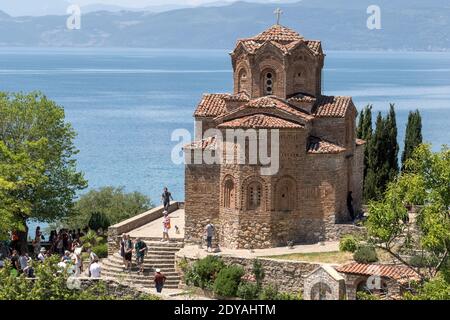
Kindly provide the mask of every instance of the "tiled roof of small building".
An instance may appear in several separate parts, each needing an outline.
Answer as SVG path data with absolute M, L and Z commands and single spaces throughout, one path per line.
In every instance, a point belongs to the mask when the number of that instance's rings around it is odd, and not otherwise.
M 343 152 L 347 149 L 344 148 L 327 141 L 320 139 L 321 138 L 311 136 L 308 141 L 307 148 L 307 152 L 311 154 L 336 154 L 342 152 Z
M 211 150 L 215 150 L 217 145 L 217 140 L 216 136 L 212 136 L 201 140 L 195 141 L 191 143 L 184 146 L 183 149 L 194 149 Z
M 352 102 L 351 97 L 327 96 L 318 97 L 314 106 L 311 112 L 317 117 L 345 117 L 346 111 L 350 106 Z
M 307 120 L 314 118 L 310 115 L 290 104 L 286 101 L 275 96 L 266 96 L 257 98 L 250 101 L 239 109 L 252 108 L 272 108 L 282 110 Z
M 286 128 L 302 128 L 303 126 L 294 122 L 283 119 L 265 114 L 255 114 L 231 120 L 223 123 L 218 126 L 220 128 L 252 128 L 256 129 L 261 128 L 281 129 Z
M 343 273 L 356 274 L 369 276 L 376 275 L 389 278 L 396 280 L 402 280 L 400 279 L 410 278 L 415 279 L 419 276 L 411 269 L 407 267 L 395 265 L 386 265 L 378 264 L 380 265 L 368 264 L 356 263 L 352 263 L 336 268 L 337 272 Z

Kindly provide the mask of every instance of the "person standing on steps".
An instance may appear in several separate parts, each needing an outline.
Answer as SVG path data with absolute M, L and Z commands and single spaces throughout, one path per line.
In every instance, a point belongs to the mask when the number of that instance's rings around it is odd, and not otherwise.
M 161 293 L 166 280 L 166 277 L 162 274 L 160 269 L 156 269 L 155 271 L 156 271 L 154 279 L 155 286 L 157 293 Z
M 164 187 L 163 192 L 161 198 L 164 208 L 165 211 L 169 211 L 170 204 L 170 200 L 174 201 L 173 200 L 173 198 L 170 192 L 169 192 L 167 187 Z
M 126 265 L 125 253 L 126 239 L 126 235 L 127 234 L 123 233 L 120 242 L 120 254 L 122 258 L 123 266 L 123 268 L 126 268 L 127 263 Z
M 169 242 L 170 241 L 169 234 L 169 230 L 171 227 L 171 223 L 170 218 L 168 215 L 168 211 L 164 211 L 163 214 L 164 214 L 163 225 L 163 237 L 161 240 L 161 242 L 165 242 L 165 241 Z
M 210 221 L 209 219 L 205 228 L 205 232 L 207 244 L 207 252 L 212 252 L 212 240 L 214 235 L 215 227 Z
M 139 268 L 137 273 L 139 274 L 144 272 L 144 258 L 148 248 L 147 247 L 146 243 L 139 238 L 138 239 L 137 237 L 135 246 L 136 256 L 136 260 L 138 268 Z
M 128 272 L 131 272 L 132 266 L 132 257 L 133 247 L 132 242 L 129 235 L 127 235 L 129 234 L 125 235 L 125 246 L 124 244 L 125 252 L 125 267 Z

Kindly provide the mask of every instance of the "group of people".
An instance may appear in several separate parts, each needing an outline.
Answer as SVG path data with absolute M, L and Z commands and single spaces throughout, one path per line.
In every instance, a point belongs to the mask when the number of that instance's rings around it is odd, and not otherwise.
M 43 246 L 42 242 L 45 238 L 38 225 L 35 232 L 35 236 L 31 243 L 33 248 L 31 256 L 26 249 L 20 248 L 17 232 L 11 232 L 10 241 L 0 242 L 0 267 L 4 267 L 5 261 L 9 261 L 11 265 L 11 272 L 16 275 L 23 274 L 30 278 L 34 277 L 34 267 L 35 263 L 43 263 L 49 257 L 55 255 L 59 255 L 60 259 L 58 266 L 61 270 L 67 269 L 69 273 L 75 276 L 80 276 L 85 271 L 89 277 L 96 278 L 100 278 L 101 274 L 101 268 L 98 256 L 89 248 L 86 249 L 89 255 L 89 264 L 86 270 L 84 269 L 82 256 L 83 246 L 81 239 L 85 234 L 80 230 L 73 230 L 61 229 L 59 232 L 55 231 L 51 231 L 48 243 L 47 242 L 48 250 Z
M 133 241 L 128 234 L 123 234 L 120 241 L 120 254 L 123 260 L 123 268 L 130 274 L 133 264 L 132 259 L 133 255 L 133 251 L 135 253 L 136 263 L 138 269 L 137 274 L 144 274 L 144 262 L 145 256 L 148 251 L 148 247 L 146 243 L 142 239 L 138 237 Z M 166 277 L 158 267 L 155 271 L 154 280 L 156 291 L 161 294 L 166 278 Z

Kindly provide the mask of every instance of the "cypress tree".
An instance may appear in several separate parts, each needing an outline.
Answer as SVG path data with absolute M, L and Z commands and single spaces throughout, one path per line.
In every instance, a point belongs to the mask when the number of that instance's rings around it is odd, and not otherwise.
M 407 159 L 409 159 L 413 151 L 416 147 L 422 143 L 422 123 L 421 116 L 419 110 L 409 113 L 405 136 L 404 148 L 401 159 L 402 163 L 402 170 Z
M 357 138 L 362 139 L 363 133 L 363 127 L 365 116 L 365 109 L 364 109 L 359 112 L 359 120 L 357 128 Z
M 360 115 L 357 133 L 357 137 L 366 141 L 364 153 L 364 173 L 363 177 L 366 178 L 367 173 L 367 169 L 369 165 L 368 159 L 369 155 L 369 144 L 372 137 L 372 105 L 368 105 L 361 111 Z
M 398 157 L 399 147 L 397 137 L 398 130 L 397 129 L 395 108 L 394 104 L 390 104 L 390 109 L 385 121 L 386 121 L 386 128 L 387 134 L 386 139 L 386 159 L 389 170 L 389 177 L 386 183 L 394 180 L 397 175 L 399 171 Z

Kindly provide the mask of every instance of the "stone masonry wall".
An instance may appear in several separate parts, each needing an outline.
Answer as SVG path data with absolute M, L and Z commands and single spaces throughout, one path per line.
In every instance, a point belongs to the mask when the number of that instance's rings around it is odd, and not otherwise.
M 263 284 L 268 285 L 270 284 L 278 287 L 281 292 L 298 293 L 303 291 L 304 281 L 305 277 L 319 266 L 318 264 L 295 261 L 279 260 L 260 258 L 259 260 L 263 267 L 266 275 Z M 236 264 L 243 267 L 247 275 L 252 275 L 252 271 L 254 259 L 252 258 L 245 258 L 223 255 L 222 257 L 226 265 Z M 187 255 L 185 255 L 183 250 L 182 250 L 176 254 L 176 263 L 177 267 L 181 260 L 186 259 L 189 263 L 193 263 L 200 258 Z M 182 275 L 182 271 L 178 268 L 177 269 Z

